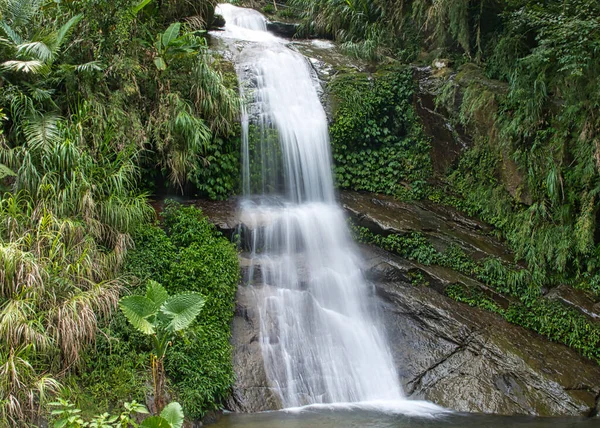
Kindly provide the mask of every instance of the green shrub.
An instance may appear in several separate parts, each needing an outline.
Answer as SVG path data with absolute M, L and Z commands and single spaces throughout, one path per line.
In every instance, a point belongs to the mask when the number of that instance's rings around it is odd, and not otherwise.
M 198 208 L 167 202 L 161 226 L 148 226 L 141 228 L 134 233 L 135 249 L 128 254 L 126 267 L 128 271 L 143 281 L 151 279 L 162 283 L 170 294 L 192 291 L 201 293 L 207 300 L 199 318 L 174 342 L 165 365 L 169 387 L 183 407 L 187 416 L 193 419 L 201 418 L 206 411 L 220 408 L 222 401 L 228 396 L 233 379 L 230 339 L 230 325 L 233 315 L 235 293 L 239 276 L 239 269 L 235 247 L 210 224 Z M 123 315 L 118 313 L 103 330 L 107 337 L 98 340 L 97 352 L 88 354 L 86 370 L 77 379 L 85 390 L 81 393 L 89 401 L 98 401 L 101 405 L 96 410 L 134 399 L 142 401 L 151 385 L 148 368 L 150 345 L 145 337 L 127 325 Z M 130 291 L 143 291 L 142 282 Z
M 407 67 L 391 66 L 371 75 L 358 73 L 342 74 L 331 82 L 330 88 L 334 110 L 334 121 L 330 128 L 337 183 L 342 188 L 383 193 L 395 195 L 406 192 L 407 187 L 414 196 L 420 196 L 431 173 L 430 146 L 422 131 L 416 114 L 412 105 L 413 87 L 412 73 Z

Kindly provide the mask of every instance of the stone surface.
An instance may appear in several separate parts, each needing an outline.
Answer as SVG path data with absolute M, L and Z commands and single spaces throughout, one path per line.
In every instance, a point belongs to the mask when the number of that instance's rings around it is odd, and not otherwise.
M 512 261 L 512 257 L 506 247 L 496 240 L 486 235 L 492 230 L 490 226 L 460 214 L 456 210 L 431 203 L 423 202 L 417 202 L 405 203 L 388 196 L 354 192 L 341 192 L 340 199 L 343 206 L 358 225 L 366 227 L 375 233 L 384 235 L 395 234 L 403 235 L 412 232 L 419 232 L 426 236 L 439 251 L 443 251 L 451 245 L 457 245 L 476 260 L 491 256 L 499 257 L 507 261 Z
M 574 289 L 571 287 L 565 285 L 561 285 L 552 289 L 546 296 L 546 298 L 557 300 L 568 306 L 572 307 L 596 322 L 600 323 L 600 302 L 589 294 L 583 291 Z
M 279 399 L 275 393 L 269 388 L 259 341 L 260 324 L 256 301 L 256 296 L 252 288 L 240 285 L 237 290 L 235 315 L 232 326 L 233 364 L 236 377 L 231 396 L 226 404 L 227 409 L 236 412 L 254 412 L 272 410 L 282 408 Z
M 365 271 L 368 277 L 373 279 L 377 294 L 381 297 L 383 315 L 393 353 L 405 391 L 413 398 L 423 398 L 457 411 L 505 414 L 521 414 L 546 416 L 569 415 L 589 415 L 595 412 L 597 398 L 600 393 L 600 367 L 592 362 L 584 359 L 565 346 L 550 342 L 532 332 L 506 322 L 500 316 L 456 302 L 439 293 L 434 283 L 429 287 L 411 285 L 407 273 L 416 268 L 414 264 L 376 249 L 362 246 L 365 263 Z
M 446 268 L 435 266 L 423 266 L 370 246 L 360 246 L 365 276 L 373 286 L 373 298 L 378 300 L 382 317 L 403 386 L 410 397 L 429 400 L 456 411 L 550 416 L 559 415 L 589 415 L 598 413 L 598 399 L 600 395 L 600 366 L 581 357 L 568 347 L 550 342 L 535 333 L 506 322 L 500 316 L 456 302 L 442 293 L 449 284 L 461 283 L 494 293 L 479 282 Z M 425 204 L 407 204 L 373 195 L 342 192 L 341 199 L 349 213 L 380 233 L 405 233 L 416 230 L 440 241 L 436 245 L 457 244 L 478 256 L 493 255 L 510 258 L 503 245 L 485 235 L 489 230 L 486 226 L 452 211 Z M 239 285 L 235 317 L 232 326 L 236 380 L 226 408 L 238 412 L 252 412 L 278 409 L 281 403 L 268 384 L 259 342 L 259 324 L 255 289 Z M 211 204 L 195 201 L 220 227 L 235 231 L 242 221 L 237 216 L 237 205 L 232 202 Z M 574 302 L 575 298 L 559 287 L 551 291 L 548 297 Z M 240 263 L 244 278 L 250 265 L 248 255 L 240 254 Z M 412 286 L 411 279 L 417 271 L 429 286 Z M 509 304 L 505 297 L 493 295 L 494 299 L 505 308 Z M 253 275 L 260 282 L 260 265 Z
M 433 169 L 436 174 L 442 176 L 449 167 L 454 166 L 463 151 L 472 146 L 472 141 L 461 125 L 453 125 L 454 121 L 450 120 L 450 113 L 442 106 L 437 106 L 435 101 L 440 85 L 443 81 L 433 75 L 431 67 L 416 67 L 413 72 L 417 87 L 414 103 L 416 111 L 423 125 L 424 132 L 431 140 L 431 149 L 430 153 Z
M 298 29 L 298 24 L 293 23 L 289 23 L 277 21 L 267 21 L 267 30 L 281 37 L 288 38 L 292 38 L 296 33 Z

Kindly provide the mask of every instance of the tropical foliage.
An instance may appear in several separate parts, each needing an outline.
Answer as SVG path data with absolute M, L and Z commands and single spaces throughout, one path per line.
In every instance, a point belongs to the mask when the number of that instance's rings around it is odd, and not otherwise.
M 130 289 L 133 294 L 145 294 L 148 281 L 160 282 L 170 295 L 189 292 L 199 293 L 204 297 L 205 303 L 200 316 L 185 330 L 178 332 L 169 349 L 164 364 L 166 375 L 165 390 L 171 396 L 175 395 L 189 418 L 200 418 L 208 411 L 218 409 L 228 396 L 233 379 L 230 338 L 230 325 L 233 315 L 235 293 L 239 277 L 239 269 L 235 247 L 209 224 L 199 209 L 168 203 L 161 215 L 161 227 L 144 226 L 134 232 L 135 249 L 129 251 L 126 263 L 126 271 L 140 279 L 140 284 L 131 284 Z M 121 404 L 127 400 L 143 400 L 148 392 L 146 385 L 152 385 L 153 380 L 149 375 L 148 366 L 154 347 L 151 337 L 131 328 L 124 316 L 120 312 L 102 326 L 103 335 L 98 337 L 96 346 L 98 352 L 87 356 L 84 369 L 77 375 L 78 383 L 88 386 L 75 395 L 94 413 L 100 412 L 110 404 Z
M 164 361 L 168 347 L 172 344 L 175 333 L 188 328 L 199 314 L 204 304 L 203 296 L 194 292 L 181 293 L 170 297 L 163 286 L 154 281 L 149 281 L 145 295 L 133 295 L 122 298 L 119 303 L 120 308 L 130 323 L 138 330 L 144 334 L 151 335 L 153 347 L 151 357 L 151 363 L 154 385 L 154 401 L 157 412 L 162 411 L 164 404 Z
M 214 197 L 225 197 L 235 190 L 235 183 L 215 189 L 213 175 L 224 175 L 223 171 L 208 168 L 219 153 L 237 152 L 236 121 L 238 102 L 235 88 L 225 81 L 219 65 L 209 54 L 204 34 L 212 19 L 214 3 L 210 1 L 197 2 L 138 0 L 62 2 L 35 0 L 0 0 L 0 231 L 0 419 L 10 425 L 37 424 L 50 397 L 66 386 L 73 387 L 72 377 L 94 355 L 98 331 L 115 317 L 118 301 L 137 280 L 123 270 L 128 251 L 133 247 L 132 233 L 152 221 L 156 215 L 147 200 L 149 191 L 171 186 L 174 191 L 197 188 Z
M 597 361 L 597 334 L 579 315 L 542 299 L 542 292 L 563 283 L 584 290 L 596 301 L 600 300 L 600 265 L 598 136 L 600 132 L 598 116 L 600 75 L 600 4 L 592 0 L 557 1 L 551 0 L 425 0 L 385 1 L 291 0 L 287 3 L 302 11 L 305 31 L 336 38 L 345 46 L 362 47 L 349 53 L 378 62 L 410 61 L 422 66 L 432 65 L 433 76 L 420 82 L 436 95 L 435 106 L 421 93 L 420 107 L 433 122 L 447 116 L 449 132 L 461 132 L 462 153 L 447 171 L 428 171 L 426 142 L 412 134 L 393 150 L 385 143 L 406 133 L 392 124 L 420 122 L 413 114 L 410 82 L 405 83 L 406 96 L 382 91 L 382 64 L 373 64 L 378 71 L 362 76 L 355 72 L 337 75 L 330 86 L 334 101 L 334 121 L 331 127 L 338 183 L 341 187 L 387 193 L 402 198 L 424 198 L 454 206 L 496 226 L 495 233 L 508 241 L 528 286 L 499 290 L 525 301 L 502 314 L 510 320 L 574 347 L 587 356 Z M 469 291 L 455 289 L 451 296 L 471 304 L 478 299 Z M 402 113 L 394 117 L 392 108 L 401 106 Z M 416 71 L 422 78 L 425 67 Z
M 68 400 L 60 399 L 58 401 L 49 404 L 55 408 L 51 413 L 55 417 L 54 428 L 86 428 L 84 427 L 96 428 L 182 428 L 184 420 L 184 415 L 180 404 L 176 402 L 171 402 L 162 410 L 158 416 L 147 416 L 140 424 L 136 421 L 139 415 L 146 415 L 149 413 L 146 407 L 134 401 L 130 403 L 125 403 L 123 411 L 119 414 L 112 415 L 106 412 L 95 416 L 89 420 L 84 419 L 81 415 L 81 410 Z

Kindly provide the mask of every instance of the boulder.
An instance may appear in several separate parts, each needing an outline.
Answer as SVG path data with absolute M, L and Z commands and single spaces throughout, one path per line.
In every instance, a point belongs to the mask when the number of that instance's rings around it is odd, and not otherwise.
M 267 21 L 267 30 L 277 35 L 278 36 L 286 38 L 290 38 L 294 37 L 298 30 L 298 24 L 293 23 L 289 23 L 277 21 Z

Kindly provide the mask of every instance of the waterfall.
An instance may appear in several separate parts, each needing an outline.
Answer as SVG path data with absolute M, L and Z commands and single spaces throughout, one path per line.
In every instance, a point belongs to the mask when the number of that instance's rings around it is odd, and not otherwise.
M 289 47 L 286 41 L 266 32 L 265 18 L 258 12 L 221 3 L 216 10 L 226 19 L 226 25 L 219 37 L 226 39 L 235 53 L 242 94 L 246 101 L 242 114 L 243 176 L 245 197 L 241 207 L 243 221 L 250 232 L 252 268 L 247 283 L 258 295 L 261 324 L 260 339 L 267 376 L 285 408 L 323 403 L 402 402 L 404 397 L 387 343 L 379 322 L 371 288 L 366 282 L 359 268 L 360 261 L 340 207 L 336 204 L 326 115 L 318 97 L 316 78 L 306 58 Z

